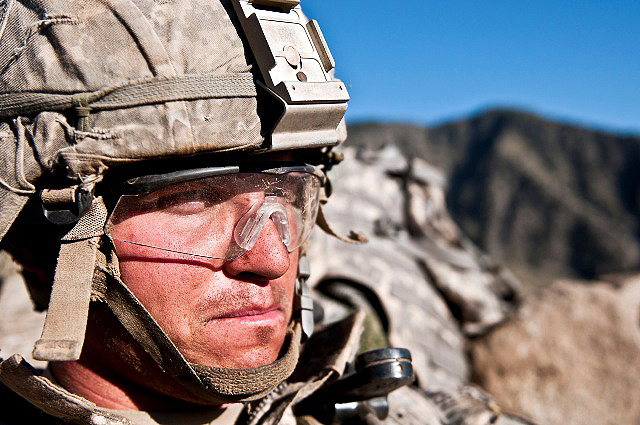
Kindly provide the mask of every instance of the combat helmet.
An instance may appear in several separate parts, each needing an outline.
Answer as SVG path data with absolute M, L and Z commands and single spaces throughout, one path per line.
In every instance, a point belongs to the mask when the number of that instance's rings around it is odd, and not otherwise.
M 349 97 L 345 85 L 333 76 L 334 62 L 317 23 L 306 19 L 297 0 L 197 0 L 163 1 L 137 0 L 10 0 L 0 3 L 0 140 L 3 162 L 0 178 L 0 236 L 11 245 L 15 256 L 28 229 L 37 214 L 44 214 L 59 236 L 53 241 L 43 241 L 35 252 L 52 244 L 59 255 L 40 258 L 56 271 L 42 291 L 43 279 L 25 272 L 33 299 L 48 310 L 42 338 L 35 344 L 34 357 L 45 360 L 76 360 L 81 353 L 90 299 L 105 301 L 118 319 L 162 368 L 201 398 L 219 402 L 252 400 L 267 392 L 292 371 L 297 354 L 302 312 L 296 319 L 284 355 L 274 363 L 252 372 L 254 380 L 243 380 L 238 371 L 190 365 L 120 279 L 112 238 L 104 234 L 114 204 L 103 187 L 123 174 L 139 188 L 163 178 L 183 178 L 191 172 L 218 173 L 210 167 L 237 166 L 236 173 L 247 164 L 260 164 L 266 153 L 290 151 L 302 152 L 323 174 L 336 158 L 331 149 L 345 138 L 344 115 Z M 252 222 L 259 222 L 259 214 L 277 218 L 282 209 L 275 203 L 252 213 Z M 309 305 L 302 300 L 299 309 L 308 315 Z

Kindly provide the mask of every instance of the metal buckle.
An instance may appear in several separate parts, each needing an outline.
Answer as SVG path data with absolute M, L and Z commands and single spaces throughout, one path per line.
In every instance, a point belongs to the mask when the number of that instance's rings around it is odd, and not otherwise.
M 45 189 L 40 192 L 40 196 L 43 213 L 49 222 L 59 225 L 66 225 L 76 223 L 85 213 L 91 206 L 94 198 L 94 194 L 77 186 L 63 189 Z
M 294 311 L 299 312 L 302 330 L 302 342 L 305 342 L 312 334 L 314 330 L 314 318 L 313 314 L 314 306 L 313 300 L 310 295 L 307 280 L 310 276 L 310 263 L 305 255 L 301 255 L 299 258 L 297 275 L 295 288 Z

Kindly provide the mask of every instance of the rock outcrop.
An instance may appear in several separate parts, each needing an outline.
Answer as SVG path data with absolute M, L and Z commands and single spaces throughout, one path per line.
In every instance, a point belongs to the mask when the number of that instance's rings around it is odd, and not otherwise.
M 473 342 L 471 350 L 476 381 L 490 391 L 502 406 L 523 413 L 541 423 L 553 425 L 568 424 L 594 425 L 611 424 L 640 424 L 640 275 L 632 277 L 612 279 L 613 282 L 558 281 L 538 294 L 527 299 L 515 318 L 492 332 L 486 337 Z

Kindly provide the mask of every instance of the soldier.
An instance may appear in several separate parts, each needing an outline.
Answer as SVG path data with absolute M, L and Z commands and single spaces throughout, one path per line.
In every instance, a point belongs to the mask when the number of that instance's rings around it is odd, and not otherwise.
M 17 354 L 0 363 L 3 399 L 2 423 L 253 423 L 324 423 L 357 421 L 399 423 L 440 423 L 444 418 L 418 390 L 405 388 L 394 393 L 401 409 L 386 405 L 385 394 L 413 380 L 409 352 L 374 344 L 354 362 L 365 320 L 362 313 L 348 314 L 312 333 L 314 308 L 305 284 L 309 274 L 304 245 L 315 222 L 334 235 L 319 208 L 330 193 L 326 172 L 339 160 L 331 148 L 344 140 L 344 114 L 349 97 L 345 85 L 333 76 L 334 62 L 316 22 L 307 20 L 296 0 L 82 0 L 6 1 L 0 3 L 0 138 L 3 162 L 0 184 L 0 234 L 3 246 L 21 265 L 35 307 L 48 312 L 41 338 L 34 344 L 34 358 L 50 362 L 41 374 Z M 440 397 L 448 410 L 456 403 Z M 483 421 L 496 420 L 492 412 Z
M 48 310 L 42 336 L 35 344 L 33 358 L 50 362 L 43 375 L 35 371 L 17 354 L 0 364 L 5 404 L 3 423 L 210 423 L 277 423 L 284 414 L 310 418 L 336 415 L 323 409 L 333 403 L 311 402 L 314 391 L 342 373 L 357 344 L 362 315 L 349 316 L 308 341 L 300 362 L 300 342 L 313 332 L 312 305 L 304 282 L 308 276 L 303 246 L 317 218 L 320 200 L 327 197 L 326 171 L 335 163 L 331 148 L 345 138 L 343 117 L 349 96 L 343 83 L 333 77 L 334 63 L 316 21 L 307 21 L 296 0 L 226 1 L 8 1 L 0 3 L 0 139 L 3 148 L 1 233 L 3 246 L 20 264 L 36 307 Z M 390 386 L 402 385 L 413 379 L 406 350 L 382 351 L 402 373 Z M 385 410 L 374 406 L 359 416 Z M 380 363 L 379 351 L 370 362 Z

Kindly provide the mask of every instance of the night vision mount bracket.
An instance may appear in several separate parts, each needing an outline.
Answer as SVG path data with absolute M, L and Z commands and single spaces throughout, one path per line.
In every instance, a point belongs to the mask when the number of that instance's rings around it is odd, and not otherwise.
M 337 144 L 343 140 L 346 133 L 344 129 L 344 116 L 349 98 L 345 85 L 334 77 L 334 61 L 316 21 L 306 19 L 297 0 L 232 0 L 259 68 L 262 78 L 258 83 L 275 96 L 284 105 L 284 111 L 273 129 L 271 137 L 271 150 L 284 150 L 298 147 L 329 146 Z

